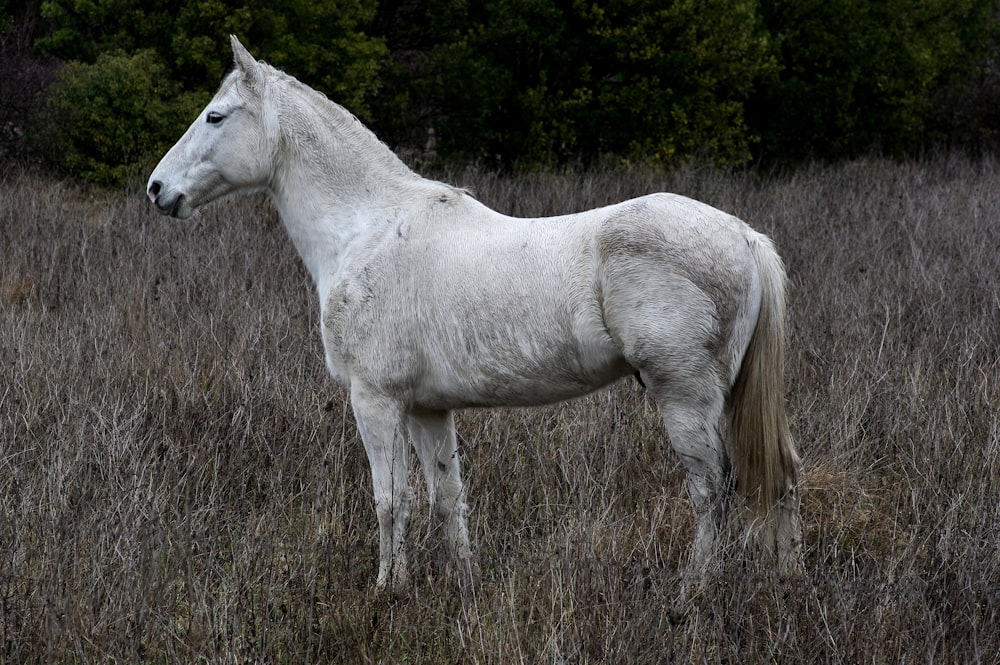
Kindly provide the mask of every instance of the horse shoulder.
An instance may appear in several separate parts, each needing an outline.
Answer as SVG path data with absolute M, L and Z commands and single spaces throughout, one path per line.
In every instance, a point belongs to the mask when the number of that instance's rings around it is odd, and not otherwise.
M 369 237 L 344 259 L 336 274 L 329 279 L 320 295 L 323 338 L 328 364 L 334 374 L 347 377 L 346 383 L 360 376 L 373 385 L 406 387 L 422 363 L 419 313 L 416 300 L 422 297 L 429 281 L 433 281 L 435 259 L 433 247 L 428 241 L 430 224 L 425 214 L 412 211 L 389 221 L 381 220 L 382 229 Z

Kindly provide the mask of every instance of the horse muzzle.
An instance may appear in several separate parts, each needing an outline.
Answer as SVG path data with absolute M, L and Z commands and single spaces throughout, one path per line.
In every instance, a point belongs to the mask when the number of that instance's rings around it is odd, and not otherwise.
M 184 205 L 185 197 L 183 194 L 174 194 L 164 191 L 164 187 L 160 181 L 154 180 L 149 185 L 147 192 L 149 198 L 160 213 L 177 218 L 181 218 L 190 216 Z

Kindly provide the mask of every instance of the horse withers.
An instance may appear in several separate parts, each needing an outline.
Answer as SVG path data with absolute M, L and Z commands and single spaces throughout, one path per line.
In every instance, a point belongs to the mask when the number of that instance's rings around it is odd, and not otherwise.
M 581 396 L 625 376 L 637 375 L 659 407 L 671 445 L 683 463 L 697 520 L 689 571 L 698 578 L 713 557 L 735 474 L 736 487 L 769 528 L 763 530 L 781 572 L 796 572 L 801 564 L 797 458 L 784 411 L 785 273 L 771 241 L 735 217 L 680 195 L 656 194 L 577 214 L 535 219 L 512 218 L 488 209 L 465 191 L 415 174 L 349 112 L 295 79 L 256 59 L 233 37 L 234 68 L 204 111 L 153 170 L 147 194 L 160 212 L 183 219 L 224 194 L 266 191 L 318 289 L 326 363 L 333 377 L 347 388 L 371 469 L 380 541 L 377 586 L 403 590 L 408 580 L 405 533 L 412 503 L 408 475 L 411 445 L 422 465 L 433 510 L 460 571 L 471 571 L 472 558 L 465 518 L 466 504 L 452 413 L 458 408 L 544 404 Z

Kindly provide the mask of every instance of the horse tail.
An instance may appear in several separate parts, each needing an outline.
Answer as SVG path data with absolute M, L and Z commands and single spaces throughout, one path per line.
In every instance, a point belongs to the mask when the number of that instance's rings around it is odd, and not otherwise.
M 758 234 L 748 240 L 759 276 L 761 297 L 758 317 L 731 393 L 731 426 L 733 442 L 733 463 L 738 493 L 745 498 L 753 512 L 773 525 L 775 517 L 781 530 L 781 517 L 773 515 L 772 510 L 788 495 L 795 496 L 799 470 L 799 459 L 794 447 L 784 406 L 785 304 L 785 269 L 769 238 Z M 796 518 L 798 503 L 794 502 Z

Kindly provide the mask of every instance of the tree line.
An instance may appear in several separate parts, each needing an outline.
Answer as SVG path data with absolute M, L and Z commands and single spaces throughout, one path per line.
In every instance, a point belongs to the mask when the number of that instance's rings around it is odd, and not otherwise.
M 647 161 L 666 164 L 695 160 L 728 165 L 838 159 L 872 151 L 905 156 L 939 143 L 992 146 L 999 127 L 998 0 L 291 0 L 283 3 L 249 0 L 0 0 L 0 139 L 7 153 L 31 152 L 76 175 L 105 184 L 123 180 L 170 146 L 207 101 L 230 65 L 228 34 L 237 34 L 254 54 L 322 91 L 355 113 L 392 147 L 437 162 L 476 160 L 498 168 L 521 169 L 610 160 Z

